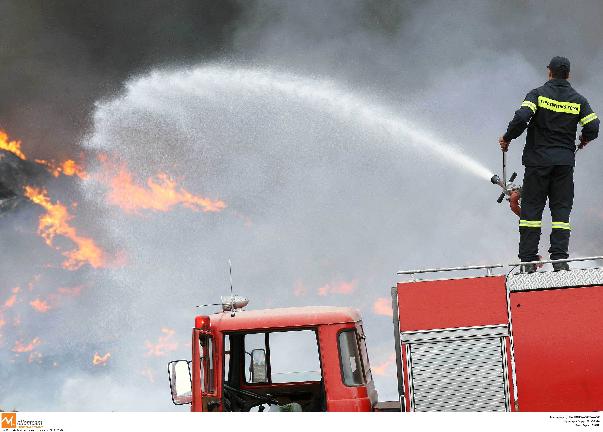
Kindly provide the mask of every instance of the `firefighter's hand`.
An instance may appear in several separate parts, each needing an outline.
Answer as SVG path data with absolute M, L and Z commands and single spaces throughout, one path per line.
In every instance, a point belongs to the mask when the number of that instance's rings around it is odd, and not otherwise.
M 585 140 L 581 134 L 579 137 L 580 144 L 578 146 L 579 149 L 581 149 L 585 147 L 589 142 L 590 141 Z
M 502 151 L 505 152 L 507 152 L 510 143 L 504 140 L 505 139 L 501 136 L 498 141 Z

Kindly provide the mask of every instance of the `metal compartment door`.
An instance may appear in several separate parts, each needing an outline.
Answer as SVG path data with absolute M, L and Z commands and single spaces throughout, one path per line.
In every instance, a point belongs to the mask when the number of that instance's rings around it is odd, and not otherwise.
M 415 411 L 509 411 L 509 393 L 506 348 L 505 337 L 495 337 L 493 338 L 475 338 L 456 340 L 415 343 L 407 345 L 407 354 L 410 368 L 411 408 Z

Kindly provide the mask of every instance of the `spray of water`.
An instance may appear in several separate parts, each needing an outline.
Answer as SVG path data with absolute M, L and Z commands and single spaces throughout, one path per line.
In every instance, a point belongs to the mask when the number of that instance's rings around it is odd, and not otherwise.
M 201 215 L 180 207 L 165 213 L 126 214 L 106 201 L 106 185 L 96 183 L 94 174 L 81 186 L 94 213 L 88 220 L 101 226 L 110 243 L 125 251 L 128 265 L 95 275 L 94 301 L 118 312 L 122 319 L 113 319 L 95 333 L 99 353 L 113 353 L 105 381 L 87 374 L 64 389 L 66 393 L 76 386 L 94 389 L 120 388 L 127 375 L 127 386 L 154 396 L 137 399 L 132 390 L 124 391 L 137 409 L 168 406 L 163 382 L 145 383 L 143 375 L 130 376 L 140 365 L 159 372 L 165 370 L 164 359 L 189 357 L 190 305 L 212 302 L 229 291 L 223 264 L 230 256 L 244 281 L 240 293 L 251 298 L 253 309 L 303 305 L 348 305 L 362 309 L 369 333 L 380 327 L 383 317 L 373 314 L 372 304 L 387 291 L 371 289 L 390 286 L 392 270 L 403 264 L 413 268 L 422 246 L 428 244 L 430 262 L 442 258 L 451 235 L 438 235 L 434 230 L 452 207 L 439 203 L 438 212 L 422 211 L 434 203 L 428 182 L 417 182 L 412 190 L 400 194 L 400 186 L 425 170 L 411 161 L 417 154 L 436 166 L 454 167 L 481 179 L 489 177 L 488 171 L 457 148 L 425 133 L 425 129 L 392 110 L 335 82 L 260 69 L 220 66 L 203 66 L 192 69 L 163 70 L 130 80 L 119 97 L 97 103 L 92 131 L 83 144 L 89 148 L 103 151 L 127 165 L 139 182 L 161 170 L 180 178 L 185 189 L 227 202 L 224 212 Z M 146 355 L 146 340 L 153 342 L 162 327 L 173 328 L 180 341 L 177 350 L 159 359 Z M 370 335 L 371 351 L 382 345 L 390 350 L 389 332 L 376 331 Z M 455 260 L 462 262 L 477 253 L 472 249 L 455 251 Z M 107 345 L 104 334 L 119 335 L 119 343 Z M 103 405 L 113 409 L 121 400 L 103 398 Z M 471 215 L 459 232 L 472 226 Z M 384 376 L 385 388 L 395 382 Z M 120 308 L 111 307 L 117 298 Z M 457 212 L 458 202 L 450 204 Z
M 463 153 L 458 146 L 446 143 L 415 122 L 408 119 L 385 106 L 377 104 L 351 91 L 332 81 L 321 79 L 315 79 L 264 69 L 231 68 L 223 66 L 206 66 L 190 70 L 171 72 L 155 72 L 130 84 L 128 93 L 141 95 L 141 103 L 148 104 L 156 93 L 167 85 L 180 89 L 188 94 L 192 92 L 199 97 L 206 99 L 216 98 L 223 91 L 246 96 L 269 95 L 275 98 L 285 98 L 303 103 L 316 110 L 321 110 L 336 118 L 350 121 L 374 132 L 380 132 L 399 144 L 401 148 L 410 147 L 436 157 L 443 163 L 449 164 L 484 179 L 490 179 L 492 172 L 477 161 Z

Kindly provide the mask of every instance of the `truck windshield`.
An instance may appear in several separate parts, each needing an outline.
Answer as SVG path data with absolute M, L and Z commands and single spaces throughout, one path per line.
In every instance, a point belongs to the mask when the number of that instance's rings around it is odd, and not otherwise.
M 278 331 L 266 333 L 260 333 L 246 334 L 244 338 L 244 345 L 246 354 L 245 368 L 247 372 L 246 381 L 250 383 L 268 382 L 273 383 L 284 383 L 318 381 L 322 379 L 316 332 L 312 330 L 294 330 L 292 331 Z M 252 353 L 259 350 L 263 350 L 269 367 L 264 375 L 260 377 L 256 372 L 256 377 L 252 376 Z

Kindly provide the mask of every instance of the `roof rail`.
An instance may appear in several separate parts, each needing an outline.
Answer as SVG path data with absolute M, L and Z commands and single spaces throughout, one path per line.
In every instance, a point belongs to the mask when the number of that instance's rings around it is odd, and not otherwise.
M 509 266 L 514 267 L 526 264 L 539 264 L 556 263 L 573 262 L 588 261 L 599 260 L 603 260 L 603 256 L 595 256 L 591 257 L 574 258 L 554 260 L 545 260 L 526 262 L 522 262 L 509 264 Z
M 415 280 L 415 274 L 432 273 L 473 270 L 484 269 L 486 270 L 486 276 L 492 276 L 492 269 L 505 267 L 501 264 L 494 264 L 492 265 L 468 266 L 461 267 L 443 268 L 430 269 L 412 270 L 398 271 L 397 274 L 400 275 L 410 275 L 413 280 Z

